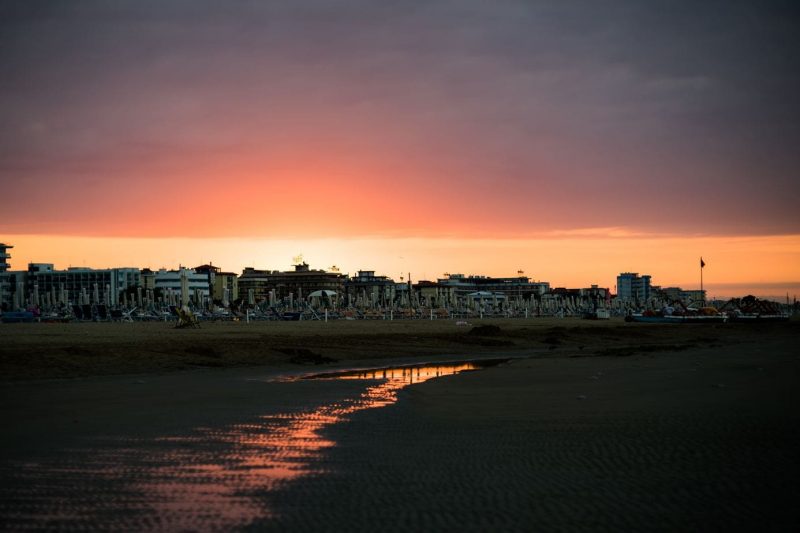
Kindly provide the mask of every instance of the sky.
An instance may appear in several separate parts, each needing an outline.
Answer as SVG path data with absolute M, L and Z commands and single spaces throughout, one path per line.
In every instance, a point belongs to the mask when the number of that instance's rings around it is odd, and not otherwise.
M 698 284 L 700 255 L 707 259 L 706 277 L 713 288 L 733 294 L 746 289 L 779 296 L 800 288 L 800 102 L 799 9 L 794 2 L 486 1 L 130 1 L 0 1 L 0 241 L 14 245 L 12 267 L 24 268 L 27 260 L 91 266 L 172 266 L 210 261 L 234 272 L 244 267 L 286 269 L 299 252 L 316 268 L 369 269 L 395 277 L 410 270 L 414 279 L 452 272 L 514 276 L 518 270 L 560 286 L 611 285 L 619 271 L 649 272 L 660 285 Z

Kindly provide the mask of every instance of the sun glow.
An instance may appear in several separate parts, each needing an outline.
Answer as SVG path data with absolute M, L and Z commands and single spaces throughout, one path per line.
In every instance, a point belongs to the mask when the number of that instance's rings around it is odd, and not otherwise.
M 751 293 L 764 296 L 784 297 L 800 292 L 800 235 L 732 237 L 706 236 L 689 237 L 667 236 L 616 236 L 588 235 L 584 234 L 566 237 L 545 236 L 515 239 L 366 237 L 303 239 L 233 238 L 189 239 L 83 237 L 40 235 L 9 235 L 2 238 L 14 247 L 11 261 L 12 269 L 25 269 L 28 262 L 49 262 L 60 268 L 79 266 L 102 268 L 118 266 L 175 268 L 180 265 L 194 266 L 210 262 L 228 271 L 239 272 L 245 267 L 284 270 L 291 268 L 292 258 L 301 253 L 312 268 L 329 269 L 334 264 L 344 273 L 354 274 L 359 269 L 372 270 L 398 279 L 410 273 L 413 281 L 441 277 L 445 272 L 513 277 L 519 269 L 535 280 L 549 281 L 553 286 L 582 287 L 594 284 L 613 289 L 618 272 L 629 271 L 651 274 L 656 285 L 695 288 L 699 283 L 699 256 L 706 258 L 705 285 L 711 296 L 733 296 Z

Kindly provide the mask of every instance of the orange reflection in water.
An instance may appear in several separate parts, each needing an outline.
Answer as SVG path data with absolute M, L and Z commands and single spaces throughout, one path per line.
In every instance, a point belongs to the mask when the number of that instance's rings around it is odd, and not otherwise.
M 462 364 L 432 365 L 420 367 L 404 367 L 377 369 L 364 371 L 356 371 L 349 373 L 338 374 L 334 375 L 334 379 L 360 379 L 364 380 L 377 379 L 387 379 L 393 382 L 398 382 L 405 386 L 426 381 L 426 380 L 442 376 L 455 374 L 466 371 L 476 370 L 482 367 L 473 363 L 460 363 Z M 326 377 L 321 374 L 320 378 Z
M 362 391 L 344 399 L 312 409 L 260 417 L 251 422 L 226 426 L 197 428 L 187 434 L 150 439 L 118 437 L 95 441 L 88 447 L 70 450 L 54 459 L 33 460 L 13 465 L 14 495 L 18 500 L 0 501 L 0 520 L 14 525 L 10 529 L 187 530 L 232 530 L 270 516 L 269 501 L 264 495 L 302 476 L 325 473 L 320 456 L 337 443 L 323 434 L 326 428 L 346 420 L 354 413 L 395 403 L 399 389 L 434 378 L 480 368 L 486 364 L 459 363 L 416 367 L 394 368 L 312 376 L 318 379 L 366 380 Z
M 24 505 L 0 502 L 0 520 L 14 525 L 11 529 L 75 530 L 84 529 L 139 531 L 166 530 L 227 531 L 272 516 L 266 493 L 302 476 L 325 473 L 320 457 L 325 450 L 337 444 L 323 434 L 325 429 L 343 421 L 356 412 L 385 406 L 397 402 L 397 391 L 409 385 L 502 362 L 498 360 L 480 364 L 464 363 L 395 368 L 309 376 L 314 379 L 366 380 L 363 391 L 341 400 L 312 409 L 260 417 L 251 422 L 226 426 L 198 428 L 185 435 L 148 439 L 117 437 L 95 441 L 90 447 L 69 450 L 53 459 L 32 460 L 14 465 L 14 494 L 24 500 Z
M 160 518 L 159 522 L 169 528 L 224 529 L 246 525 L 256 519 L 270 516 L 270 511 L 256 493 L 274 490 L 284 483 L 305 475 L 324 473 L 323 469 L 316 462 L 324 449 L 334 446 L 335 442 L 322 435 L 324 428 L 345 421 L 348 416 L 359 411 L 386 406 L 397 401 L 397 391 L 407 386 L 439 377 L 482 368 L 472 363 L 455 364 L 392 368 L 346 373 L 311 376 L 315 379 L 378 380 L 377 384 L 371 384 L 358 396 L 308 411 L 263 417 L 259 423 L 241 424 L 218 430 L 206 428 L 189 437 L 174 437 L 159 440 L 188 448 L 175 447 L 165 454 L 151 479 L 139 485 L 139 489 L 152 496 L 151 504 Z M 211 449 L 214 453 L 198 454 L 191 443 L 202 443 L 201 447 Z

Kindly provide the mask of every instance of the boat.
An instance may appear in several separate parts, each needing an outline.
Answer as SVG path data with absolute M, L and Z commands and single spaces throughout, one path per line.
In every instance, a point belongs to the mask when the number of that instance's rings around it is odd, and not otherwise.
M 1 317 L 2 323 L 29 323 L 34 322 L 34 313 L 30 311 L 13 311 L 9 312 L 4 312 Z

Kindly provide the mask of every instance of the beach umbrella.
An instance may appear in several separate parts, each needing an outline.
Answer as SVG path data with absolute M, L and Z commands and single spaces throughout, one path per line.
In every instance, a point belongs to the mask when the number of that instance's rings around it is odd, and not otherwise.
M 318 290 L 310 293 L 308 296 L 312 298 L 315 297 L 330 296 L 328 297 L 336 296 L 338 292 L 331 290 Z
M 187 273 L 185 269 L 181 269 L 180 274 L 181 301 L 181 306 L 188 305 L 189 301 L 189 295 L 188 280 Z
M 13 300 L 13 304 L 14 310 L 18 310 L 20 306 L 19 303 L 19 299 L 21 292 L 21 288 L 19 283 L 18 282 L 16 290 L 14 291 Z

